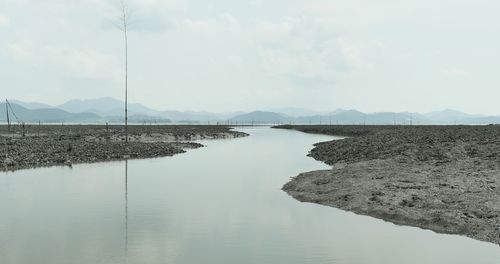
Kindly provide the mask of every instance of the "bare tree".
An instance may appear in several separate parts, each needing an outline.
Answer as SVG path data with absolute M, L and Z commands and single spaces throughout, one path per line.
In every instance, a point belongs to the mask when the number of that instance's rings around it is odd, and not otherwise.
M 128 144 L 128 87 L 128 34 L 129 18 L 129 14 L 127 6 L 125 2 L 125 0 L 121 0 L 121 11 L 120 23 L 119 27 L 122 32 L 123 30 L 124 35 L 125 55 L 125 129 L 126 141 Z

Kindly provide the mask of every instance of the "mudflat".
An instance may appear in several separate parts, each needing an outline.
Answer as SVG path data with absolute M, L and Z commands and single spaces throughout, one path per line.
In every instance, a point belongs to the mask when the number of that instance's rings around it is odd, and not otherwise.
M 20 169 L 58 165 L 69 165 L 77 163 L 82 163 L 169 156 L 184 152 L 188 149 L 203 147 L 202 145 L 191 141 L 203 139 L 217 139 L 248 136 L 244 133 L 233 131 L 229 126 L 157 125 L 132 125 L 128 126 L 129 142 L 125 143 L 125 131 L 122 125 L 107 126 L 99 125 L 26 125 L 23 130 L 22 126 L 9 127 L 0 125 L 0 171 L 16 170 Z
M 398 224 L 414 226 L 432 230 L 441 233 L 459 234 L 480 240 L 500 244 L 500 126 L 331 126 L 297 126 L 285 125 L 276 128 L 293 129 L 309 133 L 317 133 L 347 137 L 340 140 L 318 143 L 309 155 L 332 166 L 332 170 L 314 171 L 301 174 L 283 186 L 283 190 L 300 201 L 316 203 L 382 219 Z

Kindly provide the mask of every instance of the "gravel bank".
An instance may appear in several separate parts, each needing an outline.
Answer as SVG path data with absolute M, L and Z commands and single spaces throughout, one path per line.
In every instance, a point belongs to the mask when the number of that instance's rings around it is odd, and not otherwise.
M 232 131 L 230 127 L 222 126 L 129 126 L 129 134 L 130 142 L 126 144 L 123 126 L 83 125 L 27 125 L 24 137 L 21 127 L 11 128 L 10 133 L 6 126 L 0 126 L 0 171 L 5 171 L 57 165 L 68 165 L 79 163 L 97 162 L 128 159 L 151 158 L 175 155 L 189 149 L 202 147 L 201 144 L 189 142 L 194 140 L 231 138 L 247 136 L 243 133 Z
M 351 136 L 343 140 L 318 143 L 309 155 L 332 166 L 332 170 L 308 172 L 295 177 L 283 187 L 286 192 L 300 201 L 317 203 L 383 219 L 397 224 L 416 226 L 442 233 L 459 234 L 480 240 L 500 244 L 500 126 L 283 126 L 278 128 L 294 129 L 310 133 Z

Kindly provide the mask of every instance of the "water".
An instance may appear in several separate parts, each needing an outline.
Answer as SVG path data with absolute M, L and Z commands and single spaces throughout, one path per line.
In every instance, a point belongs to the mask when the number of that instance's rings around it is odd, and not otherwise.
M 243 129 L 252 137 L 230 140 L 204 141 L 207 147 L 172 157 L 156 159 L 106 163 L 37 169 L 0 174 L 0 263 L 48 263 L 52 264 L 93 263 L 271 263 L 339 263 L 343 264 L 382 263 L 386 264 L 415 263 L 498 263 L 500 259 L 500 247 L 459 236 L 443 235 L 415 228 L 398 226 L 365 216 L 359 216 L 332 208 L 298 202 L 279 189 L 290 177 L 308 171 L 327 168 L 327 166 L 306 156 L 313 143 L 332 139 L 326 136 L 305 134 L 298 132 L 265 128 Z

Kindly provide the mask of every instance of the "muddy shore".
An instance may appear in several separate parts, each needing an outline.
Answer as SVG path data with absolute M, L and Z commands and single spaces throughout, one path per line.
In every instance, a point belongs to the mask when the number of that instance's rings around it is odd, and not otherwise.
M 188 149 L 198 148 L 204 146 L 190 141 L 205 139 L 216 139 L 231 138 L 248 136 L 244 133 L 233 131 L 229 126 L 203 126 L 145 125 L 129 126 L 129 143 L 125 143 L 125 134 L 123 126 L 87 125 L 26 125 L 23 132 L 22 126 L 13 127 L 9 130 L 4 124 L 0 129 L 0 171 L 11 171 L 21 169 L 59 165 L 108 161 L 130 159 L 153 158 L 157 157 L 170 156 L 184 152 Z
M 432 230 L 441 233 L 458 234 L 484 241 L 500 244 L 500 126 L 280 126 L 284 129 L 293 129 L 309 133 L 349 136 L 342 140 L 318 143 L 309 155 L 332 166 L 331 170 L 316 171 L 300 174 L 284 186 L 282 189 L 299 201 L 316 203 L 374 217 L 402 225 L 408 225 Z

